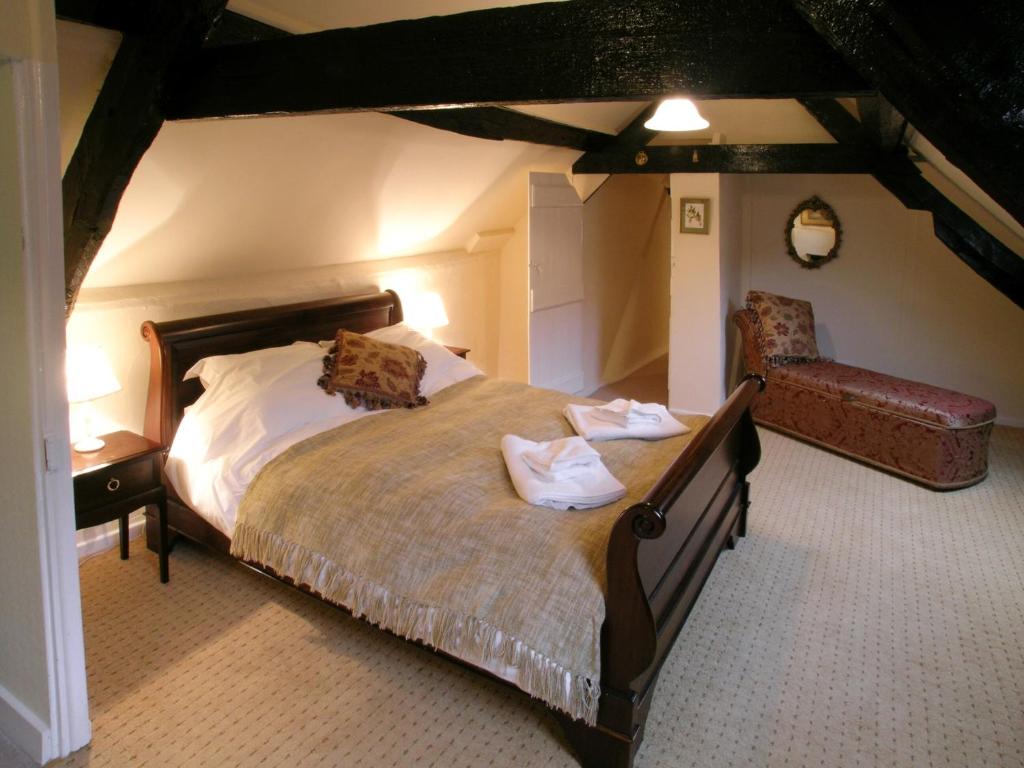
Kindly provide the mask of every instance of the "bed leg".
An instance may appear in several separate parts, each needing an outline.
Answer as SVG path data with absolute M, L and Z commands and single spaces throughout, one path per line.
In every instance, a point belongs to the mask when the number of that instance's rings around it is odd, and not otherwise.
M 741 490 L 740 507 L 737 523 L 737 535 L 740 537 L 745 537 L 747 533 L 747 514 L 750 503 L 749 496 L 749 491 L 750 485 L 748 481 L 744 480 Z
M 583 768 L 632 768 L 635 749 L 641 739 L 637 738 L 632 740 L 600 726 L 589 726 L 582 722 L 559 714 L 558 718 L 565 734 Z

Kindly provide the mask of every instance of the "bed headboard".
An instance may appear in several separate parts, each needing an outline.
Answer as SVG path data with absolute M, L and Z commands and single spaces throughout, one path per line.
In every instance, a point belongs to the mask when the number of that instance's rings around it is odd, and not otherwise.
M 146 437 L 169 448 L 185 408 L 196 400 L 203 390 L 198 378 L 182 382 L 183 374 L 202 358 L 214 355 L 242 353 L 256 349 L 289 344 L 295 341 L 317 341 L 333 338 L 339 327 L 362 333 L 400 322 L 403 316 L 399 296 L 393 291 L 388 291 L 365 294 L 157 323 L 146 321 L 141 328 L 142 337 L 149 342 L 151 355 L 150 374 L 144 431 Z

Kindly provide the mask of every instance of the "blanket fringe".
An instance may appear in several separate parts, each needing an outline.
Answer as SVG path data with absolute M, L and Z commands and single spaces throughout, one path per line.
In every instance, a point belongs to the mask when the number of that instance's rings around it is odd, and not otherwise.
M 351 610 L 353 614 L 408 639 L 416 640 L 468 661 L 498 662 L 517 670 L 517 686 L 530 695 L 563 712 L 590 725 L 596 724 L 600 692 L 599 683 L 567 669 L 494 626 L 475 617 L 420 603 L 390 592 L 384 587 L 346 571 L 324 556 L 274 534 L 239 523 L 234 531 L 230 553 L 235 557 L 264 565 L 300 584 L 308 586 L 325 599 Z

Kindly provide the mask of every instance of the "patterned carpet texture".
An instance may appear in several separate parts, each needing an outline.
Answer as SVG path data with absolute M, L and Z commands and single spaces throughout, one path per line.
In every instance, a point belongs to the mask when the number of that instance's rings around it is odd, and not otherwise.
M 762 429 L 764 457 L 754 476 L 749 536 L 720 559 L 661 676 L 637 765 L 641 768 L 709 766 L 1024 766 L 1024 430 L 999 429 L 993 435 L 990 478 L 975 488 L 939 494 Z M 159 584 L 155 557 L 136 543 L 131 561 L 121 562 L 114 551 L 85 562 L 81 570 L 94 742 L 59 766 L 377 766 L 576 766 L 553 718 L 526 697 L 385 634 L 267 578 L 189 545 L 179 545 L 172 555 L 170 584 Z

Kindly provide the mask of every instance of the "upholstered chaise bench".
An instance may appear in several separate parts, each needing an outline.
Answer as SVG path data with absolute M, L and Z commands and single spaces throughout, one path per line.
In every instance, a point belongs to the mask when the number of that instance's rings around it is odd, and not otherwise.
M 756 422 L 907 477 L 931 488 L 947 490 L 968 486 L 983 480 L 988 470 L 988 443 L 996 413 L 992 402 L 946 389 L 818 358 L 811 305 L 805 302 L 751 290 L 746 308 L 734 313 L 734 321 L 741 331 L 744 362 L 748 372 L 761 373 L 767 384 L 750 408 Z

